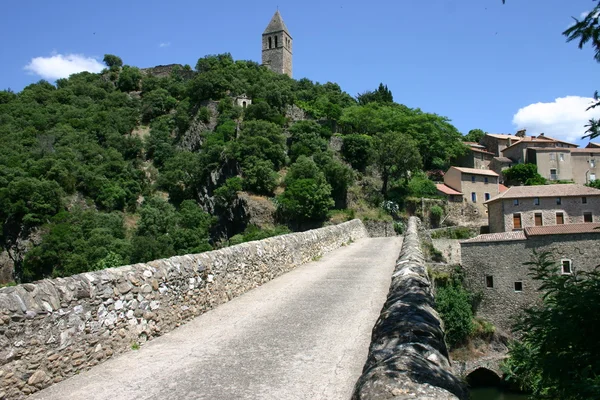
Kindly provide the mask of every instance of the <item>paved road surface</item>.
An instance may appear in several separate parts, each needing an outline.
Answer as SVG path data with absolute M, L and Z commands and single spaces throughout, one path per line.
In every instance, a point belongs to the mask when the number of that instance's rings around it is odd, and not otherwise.
M 189 399 L 231 400 L 244 399 L 274 400 L 311 399 L 349 399 L 366 359 L 371 331 L 386 298 L 395 261 L 400 251 L 401 238 L 370 238 L 361 240 L 326 255 L 321 260 L 307 264 L 202 315 L 185 325 L 146 344 L 139 350 L 126 353 L 34 395 L 30 399 L 80 400 Z

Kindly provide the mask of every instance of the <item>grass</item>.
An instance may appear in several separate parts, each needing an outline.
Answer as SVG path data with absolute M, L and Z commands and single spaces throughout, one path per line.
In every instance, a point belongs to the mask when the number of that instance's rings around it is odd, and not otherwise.
M 140 344 L 136 342 L 133 342 L 131 345 L 131 349 L 134 350 L 139 350 L 140 348 Z

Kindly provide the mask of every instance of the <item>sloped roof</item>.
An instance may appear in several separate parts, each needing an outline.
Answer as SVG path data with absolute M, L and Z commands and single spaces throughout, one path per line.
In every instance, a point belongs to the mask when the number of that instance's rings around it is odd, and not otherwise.
M 504 232 L 487 234 L 483 234 L 467 240 L 462 241 L 459 243 L 467 243 L 490 242 L 509 241 L 513 241 L 526 240 L 526 237 L 523 231 L 513 231 L 509 232 Z
M 558 235 L 563 234 L 592 233 L 596 233 L 600 234 L 600 223 L 580 223 L 578 224 L 562 224 L 558 225 L 544 226 L 528 227 L 524 229 L 526 236 Z
M 278 10 L 277 10 L 263 33 L 264 34 L 274 33 L 276 32 L 285 31 L 289 36 L 289 32 Z
M 503 152 L 506 150 L 516 146 L 523 143 L 563 143 L 572 146 L 577 147 L 576 144 L 553 138 L 545 136 L 539 136 L 535 137 L 527 136 L 522 138 L 516 137 L 517 141 L 504 149 Z
M 590 141 L 586 147 L 587 148 L 600 148 L 600 143 L 591 142 Z
M 508 190 L 509 188 L 506 186 L 502 184 L 500 184 L 498 185 L 499 193 L 502 193 Z
M 597 148 L 579 148 L 571 149 L 569 150 L 573 153 L 600 153 L 600 146 Z
M 514 199 L 540 197 L 559 197 L 582 196 L 600 196 L 600 190 L 582 185 L 576 184 L 555 184 L 551 185 L 525 186 L 515 186 L 511 187 L 506 191 L 491 199 L 484 203 L 491 203 L 503 199 Z
M 496 160 L 503 163 L 513 163 L 513 162 L 510 158 L 506 157 L 494 157 L 494 160 Z
M 493 171 L 480 169 L 461 167 L 455 167 L 453 166 L 449 168 L 453 168 L 463 173 L 466 173 L 476 175 L 495 176 L 495 177 L 499 176 L 498 174 Z
M 447 195 L 462 195 L 462 193 L 444 184 L 436 184 L 436 186 L 437 190 Z
M 488 136 L 499 139 L 510 139 L 519 138 L 510 134 L 493 134 L 487 133 L 486 136 Z

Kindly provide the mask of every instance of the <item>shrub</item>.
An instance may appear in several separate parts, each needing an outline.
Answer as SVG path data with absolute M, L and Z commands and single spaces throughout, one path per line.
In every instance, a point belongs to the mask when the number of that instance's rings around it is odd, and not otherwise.
M 435 301 L 437 309 L 444 323 L 447 343 L 452 348 L 464 343 L 472 334 L 475 328 L 473 322 L 473 314 L 471 306 L 471 295 L 462 285 L 457 279 L 451 279 L 446 285 L 442 286 L 437 289 Z

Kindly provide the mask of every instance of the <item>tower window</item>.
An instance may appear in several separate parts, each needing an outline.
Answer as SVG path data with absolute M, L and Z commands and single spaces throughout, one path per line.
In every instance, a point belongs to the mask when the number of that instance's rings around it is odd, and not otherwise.
M 514 288 L 515 292 L 522 292 L 523 288 L 523 283 L 521 281 L 518 281 L 514 282 Z
M 486 276 L 486 287 L 488 288 L 492 288 L 494 287 L 493 276 Z
M 271 49 L 272 47 L 272 39 L 270 36 L 268 39 L 268 48 Z
M 279 47 L 278 46 L 278 38 L 279 37 L 275 36 L 275 48 Z

